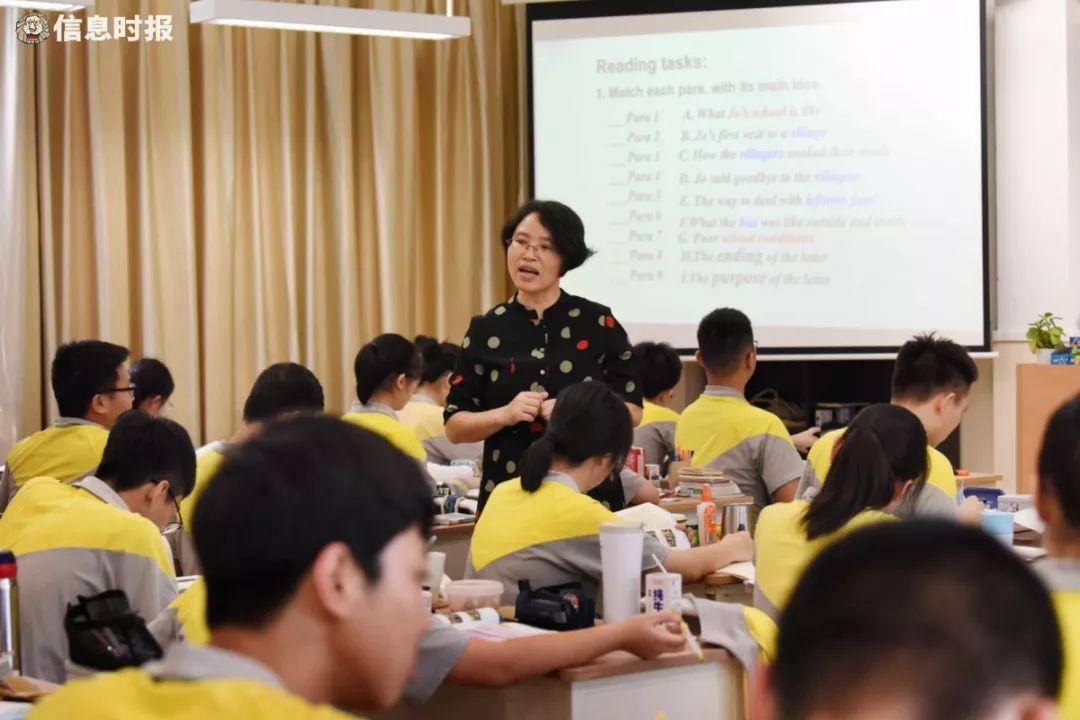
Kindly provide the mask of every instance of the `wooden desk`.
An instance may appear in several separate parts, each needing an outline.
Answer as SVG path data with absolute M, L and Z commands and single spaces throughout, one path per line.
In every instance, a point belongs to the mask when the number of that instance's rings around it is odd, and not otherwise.
M 662 711 L 668 720 L 701 720 L 705 718 L 744 718 L 744 670 L 724 649 L 705 649 L 706 663 L 686 652 L 645 661 L 625 652 L 610 653 L 586 665 L 556 672 L 552 675 L 497 689 L 469 688 L 445 682 L 430 700 L 419 708 L 401 707 L 377 716 L 380 720 L 416 720 L 452 718 L 468 718 L 472 720 L 565 720 L 654 720 Z
M 993 487 L 1003 483 L 1003 476 L 999 474 L 979 472 L 972 471 L 967 476 L 956 476 L 958 486 L 965 488 L 972 487 Z
M 700 504 L 700 500 L 688 498 L 671 497 L 673 498 L 662 499 L 659 504 L 660 507 L 670 512 L 683 514 L 696 512 L 696 508 Z M 753 498 L 742 495 L 736 496 L 714 498 L 714 505 L 719 509 L 727 505 L 732 504 L 753 503 Z
M 437 538 L 431 550 L 446 553 L 446 559 L 444 573 L 454 580 L 462 579 L 464 575 L 467 554 L 468 554 L 475 523 L 468 523 L 459 525 L 439 526 L 433 527 L 433 535 Z

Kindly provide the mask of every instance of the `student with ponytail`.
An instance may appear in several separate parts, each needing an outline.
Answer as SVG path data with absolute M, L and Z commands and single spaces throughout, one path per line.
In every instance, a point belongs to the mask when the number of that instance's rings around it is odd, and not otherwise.
M 619 518 L 586 493 L 621 468 L 632 443 L 632 421 L 623 399 L 599 382 L 582 382 L 569 386 L 560 393 L 545 434 L 531 445 L 523 458 L 519 477 L 497 485 L 476 525 L 465 575 L 502 581 L 505 601 L 511 603 L 518 592 L 518 580 L 529 580 L 534 588 L 580 581 L 594 597 L 602 574 L 599 541 L 599 525 Z M 655 567 L 655 557 L 690 582 L 733 562 L 749 559 L 753 546 L 747 533 L 738 533 L 710 546 L 685 550 L 671 550 L 649 536 L 645 538 L 642 569 Z
M 853 421 L 839 441 L 825 483 L 810 498 L 770 506 L 761 511 L 756 530 L 756 580 L 753 604 L 777 619 L 804 568 L 827 546 L 859 527 L 896 518 L 892 513 L 902 501 L 915 499 L 925 486 L 928 461 L 926 431 L 916 415 L 897 405 L 879 404 L 865 408 Z
M 422 462 L 426 457 L 423 447 L 413 433 L 399 421 L 397 413 L 403 409 L 416 390 L 421 376 L 422 362 L 413 343 L 398 334 L 385 334 L 377 337 L 359 350 L 354 363 L 358 401 L 342 419 L 381 435 L 406 454 Z

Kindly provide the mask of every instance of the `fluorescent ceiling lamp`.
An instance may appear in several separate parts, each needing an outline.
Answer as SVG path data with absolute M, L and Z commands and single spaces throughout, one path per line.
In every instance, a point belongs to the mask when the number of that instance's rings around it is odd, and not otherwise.
M 467 17 L 302 4 L 264 0 L 197 0 L 190 5 L 190 22 L 247 27 L 385 36 L 420 39 L 445 39 L 469 36 L 471 32 L 471 20 Z
M 0 0 L 0 7 L 8 7 L 37 10 L 61 12 L 83 10 L 92 4 L 93 0 L 87 0 L 84 2 L 77 0 Z

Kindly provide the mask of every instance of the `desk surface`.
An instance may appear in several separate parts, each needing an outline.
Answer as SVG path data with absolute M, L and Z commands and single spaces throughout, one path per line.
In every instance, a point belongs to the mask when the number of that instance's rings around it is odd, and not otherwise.
M 650 660 L 644 660 L 624 651 L 616 651 L 602 656 L 587 664 L 558 671 L 553 676 L 564 682 L 573 683 L 627 675 L 664 669 L 696 665 L 702 662 L 697 656 L 687 651 L 681 653 L 664 655 Z M 704 648 L 705 662 L 736 663 L 734 657 L 725 650 L 717 648 Z
M 453 525 L 435 525 L 432 529 L 433 534 L 437 537 L 447 537 L 457 535 L 469 535 L 474 531 L 475 523 L 472 522 Z
M 677 513 L 694 512 L 701 501 L 697 499 L 687 498 L 673 497 L 660 500 L 659 506 L 667 511 Z M 719 508 L 732 504 L 753 503 L 753 498 L 743 495 L 735 496 L 714 498 L 714 505 Z

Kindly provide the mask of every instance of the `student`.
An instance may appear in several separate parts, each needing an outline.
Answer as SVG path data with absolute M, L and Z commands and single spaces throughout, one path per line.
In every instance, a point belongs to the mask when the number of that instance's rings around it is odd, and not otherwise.
M 450 390 L 450 378 L 461 352 L 460 346 L 447 342 L 441 342 L 420 334 L 413 342 L 420 356 L 423 368 L 419 386 L 407 404 L 398 414 L 399 421 L 413 432 L 424 448 L 428 462 L 440 465 L 449 465 L 455 460 L 480 460 L 483 450 L 483 443 L 453 444 L 445 437 L 444 410 Z
M 152 358 L 143 358 L 132 364 L 130 371 L 131 381 L 135 388 L 134 407 L 155 417 L 164 412 L 175 389 L 174 381 L 170 372 L 166 365 L 159 360 Z
M 125 363 L 130 351 L 121 346 L 96 340 L 83 340 L 61 345 L 56 352 L 51 369 L 51 384 L 60 415 L 50 428 L 37 432 L 15 444 L 8 454 L 3 478 L 0 482 L 0 513 L 4 510 L 19 487 L 32 477 L 47 476 L 62 482 L 71 482 L 93 471 L 99 463 L 110 429 L 121 414 L 132 408 L 134 389 Z
M 421 462 L 426 461 L 426 454 L 419 440 L 398 419 L 397 412 L 404 408 L 417 389 L 422 370 L 421 360 L 413 343 L 398 334 L 385 334 L 377 337 L 359 350 L 354 363 L 358 401 L 342 419 L 381 435 L 408 455 Z
M 859 527 L 893 519 L 891 513 L 905 497 L 916 496 L 924 488 L 927 463 L 925 430 L 915 415 L 899 406 L 880 404 L 868 407 L 858 414 L 837 446 L 838 451 L 832 462 L 827 482 L 811 501 L 803 500 L 774 504 L 761 511 L 755 533 L 756 581 L 754 588 L 754 605 L 777 620 L 805 566 L 825 547 Z
M 73 682 L 36 705 L 29 717 L 38 720 L 78 717 L 88 720 L 119 720 L 123 718 L 346 718 L 346 712 L 381 709 L 397 701 L 414 665 L 419 639 L 428 624 L 419 589 L 425 573 L 425 542 L 431 518 L 431 494 L 418 466 L 377 435 L 327 416 L 300 416 L 270 423 L 252 439 L 232 449 L 196 509 L 194 535 L 204 569 L 210 644 L 202 648 L 179 642 L 169 647 L 164 658 L 146 666 Z
M 983 532 L 951 522 L 927 521 L 882 524 L 858 531 L 825 550 L 807 569 L 781 618 L 776 662 L 755 685 L 753 706 L 758 717 L 797 720 L 812 718 L 917 718 L 924 720 L 1050 720 L 1057 717 L 1055 702 L 1062 674 L 1062 651 L 1050 599 L 1035 576 L 1016 555 Z
M 665 343 L 643 342 L 633 346 L 633 356 L 636 372 L 641 384 L 644 402 L 641 424 L 634 430 L 634 445 L 644 449 L 646 463 L 660 465 L 665 472 L 669 459 L 675 455 L 674 435 L 679 414 L 668 407 L 675 387 L 681 378 L 682 362 L 673 348 Z
M 793 500 L 804 465 L 783 422 L 774 414 L 751 405 L 745 398 L 745 388 L 756 368 L 756 347 L 749 318 L 737 309 L 723 308 L 712 311 L 699 323 L 697 361 L 705 370 L 708 384 L 703 394 L 683 412 L 676 426 L 675 444 L 693 452 L 692 465 L 718 468 L 761 508 L 774 501 L 783 502 Z
M 530 447 L 523 461 L 521 478 L 498 485 L 476 525 L 466 565 L 466 576 L 493 579 L 504 583 L 504 600 L 511 603 L 518 593 L 518 580 L 530 580 L 534 588 L 578 581 L 595 597 L 601 574 L 599 531 L 601 523 L 619 518 L 584 494 L 620 468 L 631 445 L 632 433 L 631 418 L 623 399 L 602 383 L 584 382 L 568 386 L 560 395 L 545 434 Z M 645 537 L 641 568 L 653 568 L 658 558 L 670 572 L 680 573 L 690 583 L 732 562 L 749 559 L 753 547 L 747 533 L 736 533 L 710 546 L 684 550 L 671 550 L 651 537 Z
M 18 560 L 19 618 L 22 673 L 59 684 L 65 681 L 68 643 L 64 628 L 65 609 L 81 596 L 92 596 L 112 589 L 124 590 L 134 610 L 145 619 L 155 618 L 177 595 L 175 573 L 160 532 L 177 519 L 179 501 L 192 490 L 195 472 L 194 448 L 186 431 L 172 420 L 152 417 L 138 410 L 123 414 L 110 434 L 96 474 L 67 485 L 47 476 L 29 480 L 0 519 L 0 546 L 14 551 Z
M 1039 482 L 1036 507 L 1046 526 L 1043 544 L 1049 554 L 1048 558 L 1037 563 L 1035 568 L 1050 589 L 1061 627 L 1066 659 L 1066 672 L 1061 701 L 1061 718 L 1080 718 L 1080 395 L 1060 407 L 1049 421 L 1043 440 L 1038 462 Z
M 929 334 L 915 337 L 903 346 L 897 356 L 892 381 L 892 403 L 909 410 L 918 417 L 927 431 L 929 460 L 927 486 L 912 503 L 901 508 L 899 513 L 906 516 L 941 517 L 958 517 L 957 484 L 952 464 L 936 447 L 956 429 L 967 409 L 971 388 L 978 378 L 977 367 L 965 349 L 952 341 Z M 811 450 L 799 486 L 798 496 L 802 498 L 809 488 L 819 486 L 827 474 L 836 443 L 843 434 L 843 429 L 830 432 L 821 438 Z M 960 507 L 960 518 L 972 524 L 978 524 L 982 507 L 975 498 L 970 498 Z
M 194 511 L 199 498 L 221 465 L 228 447 L 243 442 L 253 436 L 269 421 L 288 413 L 323 411 L 325 403 L 324 392 L 320 382 L 311 370 L 300 364 L 291 362 L 281 362 L 268 366 L 257 377 L 244 403 L 242 421 L 228 441 L 214 441 L 200 448 L 197 453 L 197 474 L 194 491 L 181 504 L 182 517 L 186 527 L 192 527 L 194 523 Z

